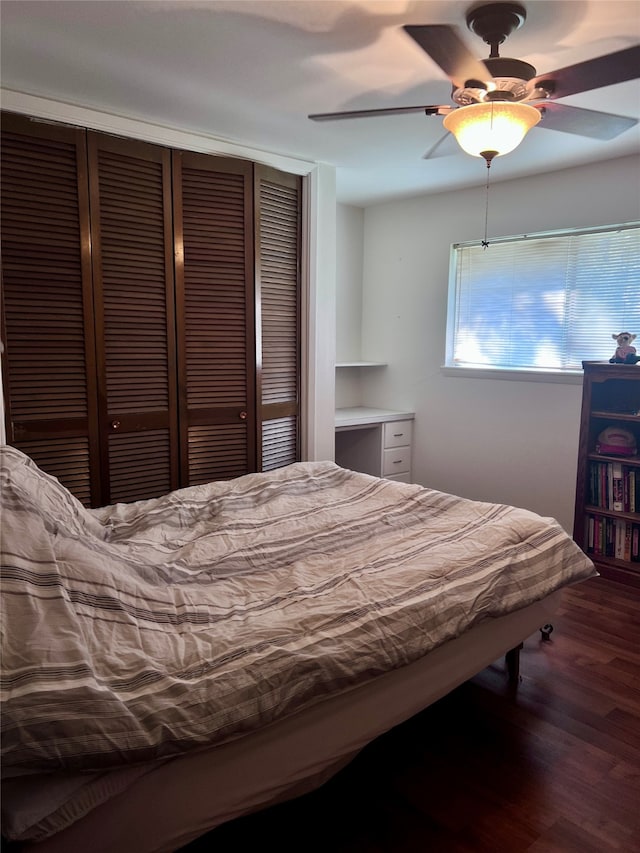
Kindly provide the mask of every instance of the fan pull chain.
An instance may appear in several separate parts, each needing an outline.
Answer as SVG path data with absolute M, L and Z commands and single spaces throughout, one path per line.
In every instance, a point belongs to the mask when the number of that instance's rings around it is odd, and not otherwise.
M 486 188 L 485 213 L 485 221 L 484 238 L 481 243 L 483 249 L 488 248 L 489 242 L 487 238 L 488 234 L 488 221 L 489 199 L 489 181 L 490 173 L 491 159 L 486 158 L 487 170 Z

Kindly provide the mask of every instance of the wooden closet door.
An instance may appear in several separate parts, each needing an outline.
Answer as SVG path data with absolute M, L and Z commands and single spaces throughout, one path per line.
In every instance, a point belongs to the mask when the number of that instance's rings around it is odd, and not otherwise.
M 255 165 L 256 277 L 257 303 L 261 308 L 257 319 L 259 364 L 258 375 L 258 397 L 260 401 L 258 431 L 259 455 L 262 470 L 268 471 L 300 460 L 300 402 L 301 348 L 300 320 L 301 310 L 301 178 L 261 165 Z
M 90 132 L 88 136 L 94 291 L 95 297 L 100 426 L 103 476 L 103 503 L 140 500 L 165 494 L 179 486 L 179 456 L 171 195 L 171 162 L 169 149 L 133 140 L 126 140 Z
M 246 161 L 175 151 L 173 155 L 174 205 L 174 239 L 176 258 L 176 288 L 182 485 L 188 485 L 235 477 L 256 470 L 255 425 L 255 346 L 253 256 L 252 164 Z
M 29 455 L 44 470 L 55 476 L 86 505 L 99 503 L 101 491 L 97 421 L 95 351 L 91 281 L 86 149 L 86 135 L 84 130 L 33 122 L 25 117 L 3 113 L 2 120 L 1 158 L 2 180 L 1 237 L 3 290 L 3 376 L 7 441 Z

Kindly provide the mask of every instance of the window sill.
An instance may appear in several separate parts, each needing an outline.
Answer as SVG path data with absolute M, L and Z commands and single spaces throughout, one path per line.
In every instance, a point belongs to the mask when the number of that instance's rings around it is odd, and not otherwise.
M 516 381 L 528 381 L 558 384 L 568 384 L 581 385 L 583 381 L 583 370 L 572 371 L 496 368 L 478 368 L 442 366 L 441 373 L 449 377 L 453 376 L 463 378 L 494 379 Z

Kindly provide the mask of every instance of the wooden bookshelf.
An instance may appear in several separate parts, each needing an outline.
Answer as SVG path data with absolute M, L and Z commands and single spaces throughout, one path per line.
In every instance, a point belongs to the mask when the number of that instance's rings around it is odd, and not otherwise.
M 610 364 L 606 362 L 583 362 L 584 373 L 574 523 L 574 539 L 593 560 L 601 575 L 640 588 L 640 365 Z M 598 452 L 598 437 L 607 426 L 617 426 L 632 433 L 639 452 L 631 456 Z

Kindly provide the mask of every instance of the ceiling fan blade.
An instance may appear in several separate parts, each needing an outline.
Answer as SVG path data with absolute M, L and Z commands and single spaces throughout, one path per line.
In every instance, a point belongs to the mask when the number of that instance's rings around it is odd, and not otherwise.
M 550 98 L 555 99 L 596 89 L 638 78 L 640 74 L 640 44 L 631 47 L 538 76 L 532 82 L 539 88 L 548 89 Z
M 449 156 L 461 152 L 451 133 L 447 131 L 444 135 L 437 140 L 425 153 L 421 158 L 425 160 L 432 159 L 439 157 Z
M 443 71 L 450 77 L 456 88 L 463 88 L 468 81 L 485 81 L 490 80 L 492 76 L 487 67 L 481 60 L 476 59 L 459 36 L 455 27 L 444 25 L 405 25 L 403 28 Z
M 537 127 L 555 130 L 597 139 L 607 140 L 612 139 L 637 124 L 638 120 L 627 116 L 623 116 L 580 108 L 554 102 L 546 102 L 534 105 L 542 112 L 542 119 Z
M 452 111 L 453 107 L 449 105 L 423 105 L 419 106 L 411 106 L 345 111 L 329 113 L 310 114 L 308 118 L 315 121 L 324 121 L 368 117 L 387 115 L 423 112 L 427 115 L 445 115 Z

